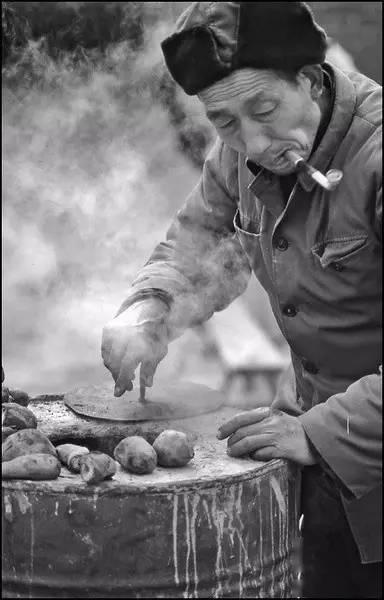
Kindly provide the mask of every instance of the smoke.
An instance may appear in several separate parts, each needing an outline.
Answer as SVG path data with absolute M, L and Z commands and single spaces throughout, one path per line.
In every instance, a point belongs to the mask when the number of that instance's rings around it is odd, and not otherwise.
M 29 43 L 17 62 L 3 72 L 3 361 L 7 385 L 26 389 L 31 394 L 63 392 L 74 386 L 111 379 L 100 359 L 101 328 L 115 314 L 139 268 L 146 261 L 154 246 L 163 239 L 171 217 L 195 183 L 199 174 L 191 168 L 176 149 L 175 135 L 169 124 L 168 116 L 156 97 L 161 69 L 160 41 L 169 31 L 169 23 L 161 22 L 147 30 L 145 47 L 137 54 L 124 43 L 111 45 L 103 57 L 80 61 L 68 54 L 54 61 L 49 57 L 43 40 Z

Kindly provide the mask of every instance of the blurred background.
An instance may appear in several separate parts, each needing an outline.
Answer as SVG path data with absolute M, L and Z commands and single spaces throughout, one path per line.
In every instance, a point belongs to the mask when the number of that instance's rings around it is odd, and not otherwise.
M 113 383 L 100 358 L 101 328 L 116 313 L 138 269 L 144 264 L 155 245 L 163 239 L 170 220 L 198 179 L 203 162 L 215 136 L 196 99 L 181 94 L 165 72 L 159 43 L 170 32 L 177 17 L 189 2 L 2 2 L 3 181 L 2 194 L 2 361 L 8 386 L 23 388 L 32 395 L 64 392 L 83 384 Z M 170 346 L 169 354 L 159 367 L 158 378 L 183 378 L 225 388 L 233 403 L 246 406 L 271 401 L 278 376 L 288 361 L 287 349 L 270 310 L 265 292 L 253 277 L 245 294 L 203 326 L 190 330 Z M 316 17 L 332 39 L 328 58 L 342 68 L 358 70 L 381 83 L 381 2 L 310 2 Z

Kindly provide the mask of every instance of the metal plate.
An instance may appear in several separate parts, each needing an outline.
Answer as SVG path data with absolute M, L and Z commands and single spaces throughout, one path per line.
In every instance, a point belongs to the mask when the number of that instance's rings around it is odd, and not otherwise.
M 178 382 L 173 385 L 156 385 L 152 388 L 146 388 L 146 399 L 143 403 L 139 399 L 139 388 L 134 388 L 131 392 L 127 392 L 118 398 L 113 396 L 113 386 L 89 386 L 76 389 L 64 395 L 64 403 L 75 412 L 83 416 L 106 420 L 121 421 L 166 420 L 192 417 L 218 410 L 224 404 L 225 398 L 221 393 L 211 389 L 204 385 L 186 381 Z

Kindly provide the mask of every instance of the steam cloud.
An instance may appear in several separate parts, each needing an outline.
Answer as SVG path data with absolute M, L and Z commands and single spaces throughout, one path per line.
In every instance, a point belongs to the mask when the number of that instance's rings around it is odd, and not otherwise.
M 3 358 L 7 385 L 26 389 L 31 394 L 62 392 L 79 385 L 111 379 L 102 364 L 100 353 L 101 330 L 106 321 L 113 317 L 138 269 L 146 261 L 154 246 L 163 238 L 171 217 L 199 176 L 176 150 L 175 135 L 169 125 L 168 116 L 155 98 L 153 78 L 160 60 L 159 42 L 169 31 L 167 23 L 161 23 L 149 32 L 145 50 L 135 57 L 125 44 L 111 46 L 103 62 L 89 67 L 87 72 L 64 57 L 60 62 L 52 62 L 45 51 L 43 42 L 30 42 L 21 61 L 33 61 L 38 78 L 27 85 L 8 71 L 3 88 Z

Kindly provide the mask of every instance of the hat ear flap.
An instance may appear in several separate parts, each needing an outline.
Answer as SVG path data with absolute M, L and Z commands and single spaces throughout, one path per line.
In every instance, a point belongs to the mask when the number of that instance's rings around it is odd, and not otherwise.
M 230 65 L 223 63 L 220 59 L 217 49 L 215 40 L 209 28 L 205 26 L 199 26 L 191 29 L 176 33 L 163 41 L 161 45 L 167 67 L 173 77 L 183 88 L 188 95 L 193 95 L 212 84 L 212 81 L 222 78 L 229 74 L 231 70 Z

